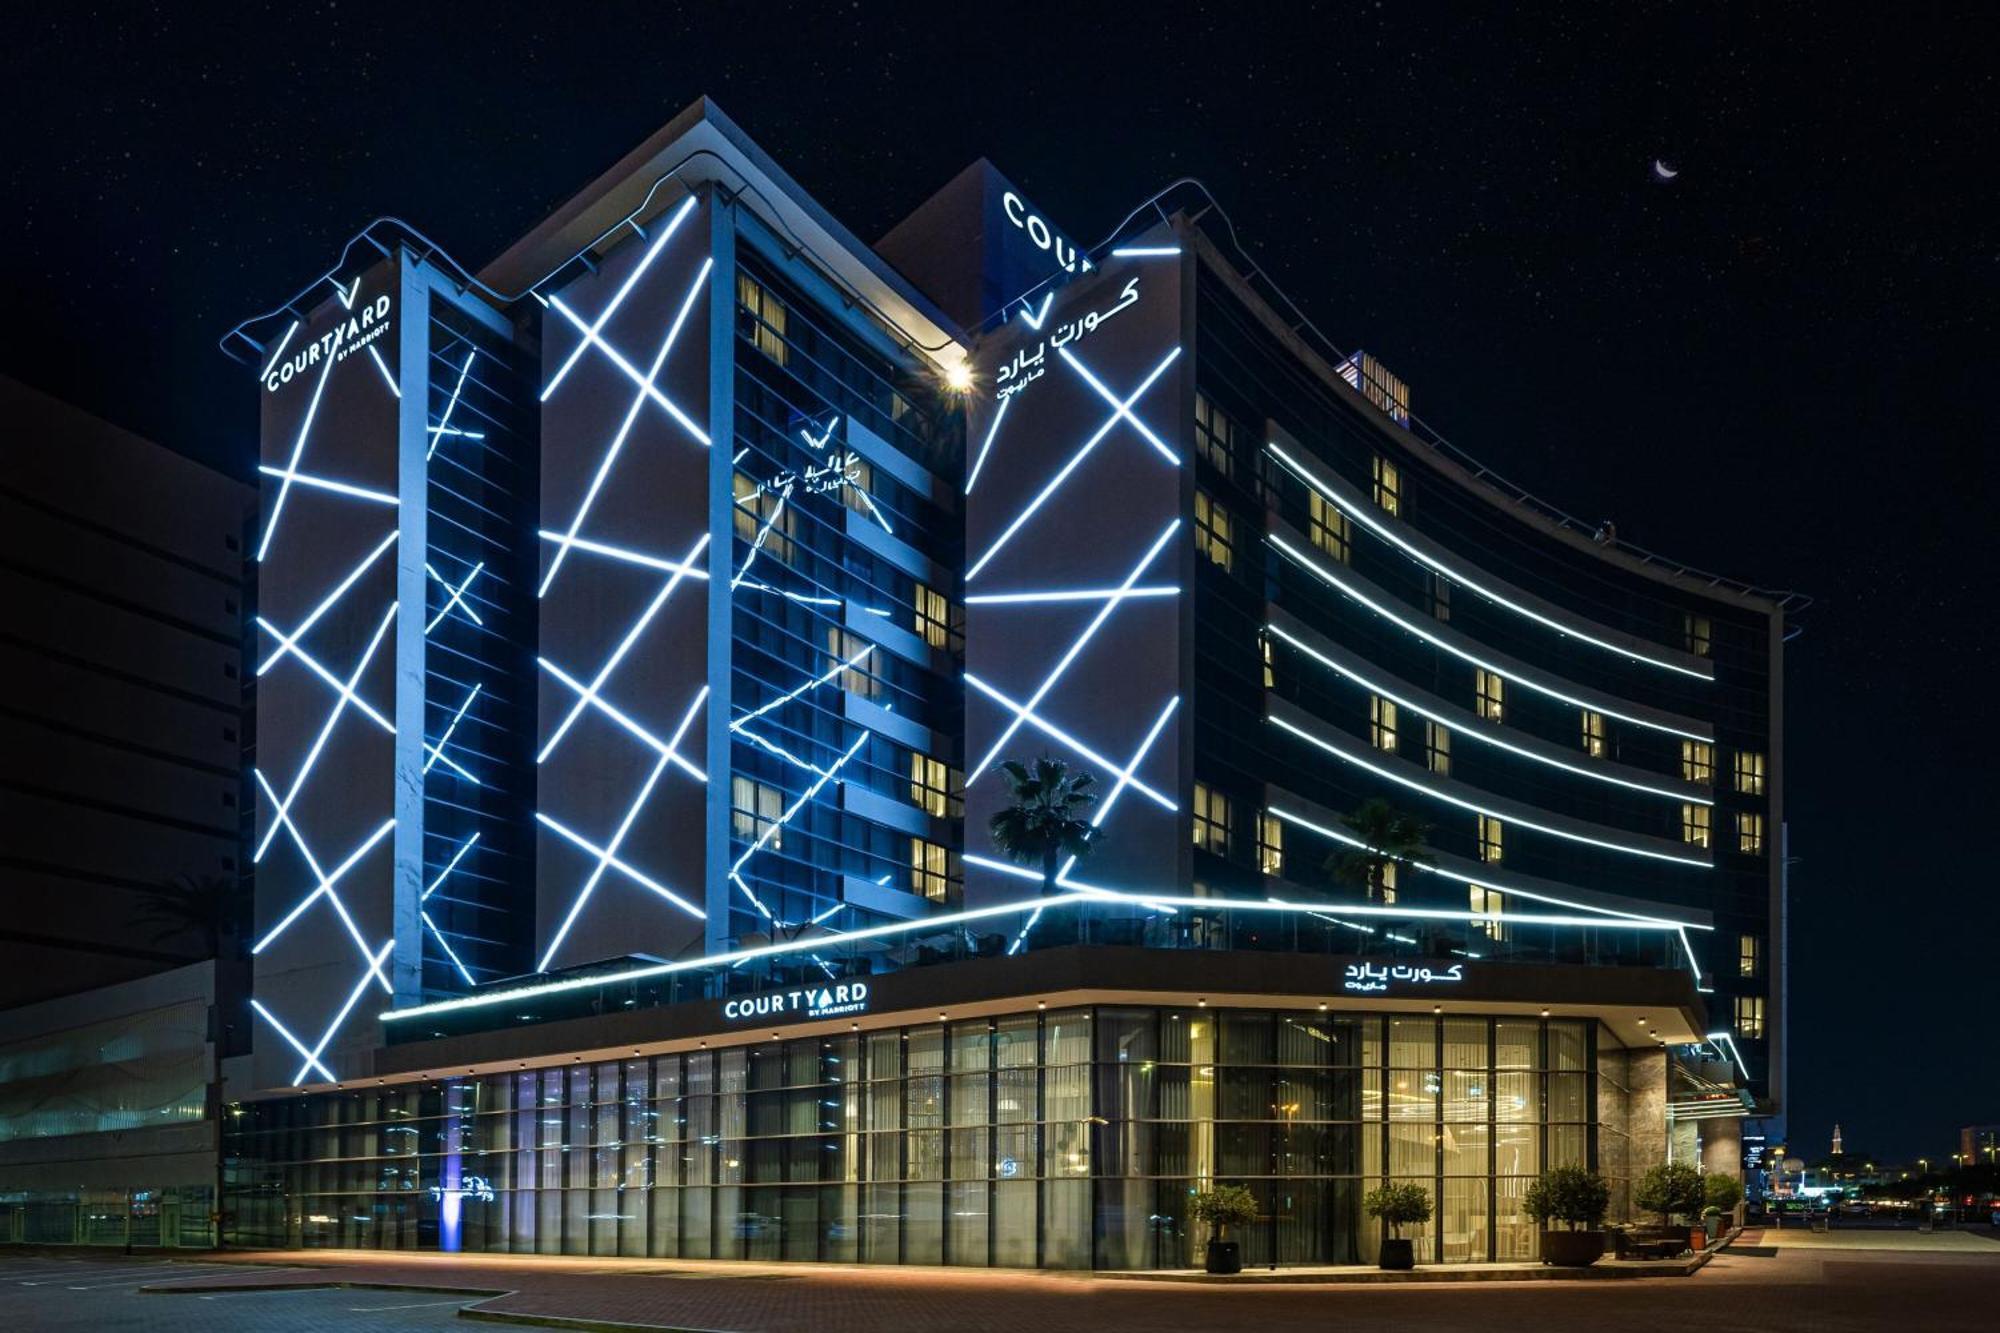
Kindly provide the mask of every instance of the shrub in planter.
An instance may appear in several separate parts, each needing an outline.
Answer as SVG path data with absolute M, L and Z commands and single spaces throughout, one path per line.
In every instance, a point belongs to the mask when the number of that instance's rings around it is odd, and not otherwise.
M 1191 1211 L 1193 1218 L 1213 1227 L 1213 1236 L 1207 1243 L 1205 1255 L 1205 1271 L 1216 1274 L 1232 1274 L 1240 1272 L 1242 1267 L 1240 1244 L 1227 1238 L 1228 1227 L 1247 1225 L 1259 1216 L 1259 1208 L 1254 1194 L 1244 1185 L 1219 1184 L 1212 1189 L 1198 1193 L 1192 1198 Z
M 1364 1196 L 1363 1207 L 1366 1213 L 1381 1220 L 1391 1233 L 1381 1241 L 1379 1267 L 1386 1270 L 1408 1270 L 1414 1267 L 1413 1242 L 1400 1236 L 1401 1225 L 1419 1225 L 1430 1220 L 1432 1213 L 1432 1200 L 1423 1187 L 1414 1183 L 1389 1183 L 1371 1190 Z
M 1599 1228 L 1609 1205 L 1610 1188 L 1602 1178 L 1582 1167 L 1559 1167 L 1546 1172 L 1531 1185 L 1524 1199 L 1524 1211 L 1542 1223 L 1541 1250 L 1543 1262 L 1560 1266 L 1589 1266 L 1605 1253 L 1606 1236 Z
M 1633 1195 L 1634 1204 L 1641 1210 L 1660 1214 L 1663 1229 L 1671 1228 L 1673 1215 L 1693 1216 L 1704 1205 L 1705 1199 L 1702 1178 L 1697 1170 L 1683 1163 L 1663 1163 L 1650 1168 L 1641 1179 Z
M 1708 1174 L 1703 1177 L 1703 1192 L 1706 1205 L 1723 1214 L 1731 1212 L 1744 1197 L 1743 1186 L 1737 1177 L 1724 1173 Z

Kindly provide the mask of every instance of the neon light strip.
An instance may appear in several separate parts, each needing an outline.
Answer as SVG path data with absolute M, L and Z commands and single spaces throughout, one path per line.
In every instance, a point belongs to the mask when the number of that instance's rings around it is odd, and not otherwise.
M 736 719 L 729 724 L 729 730 L 733 732 L 740 731 L 745 724 L 779 707 L 828 682 L 843 671 L 853 669 L 865 658 L 874 651 L 874 645 L 870 644 L 863 647 L 850 658 L 840 662 L 821 675 Z
M 729 877 L 737 882 L 767 919 L 772 919 L 770 913 L 742 881 L 739 873 L 745 864 L 809 802 L 869 740 L 874 733 L 864 730 L 860 736 L 826 771 L 817 778 L 777 820 L 765 826 L 751 846 L 742 853 L 730 868 Z
M 317 1069 L 329 1083 L 336 1081 L 334 1074 L 258 1000 L 253 998 L 249 1001 L 253 1009 L 300 1055 L 308 1061 L 308 1070 Z
M 1349 753 L 1280 717 L 1269 716 L 1266 721 L 1349 763 L 1410 789 L 1451 805 L 1515 825 L 1576 842 L 1642 857 L 1712 869 L 1712 861 L 1666 853 L 1637 846 L 1613 842 L 1535 822 L 1516 814 L 1508 814 L 1444 792 Z
M 427 460 L 435 454 L 443 436 L 448 430 L 451 417 L 458 403 L 473 360 L 477 353 L 477 349 L 469 349 L 447 404 L 437 425 L 429 428 L 430 442 L 426 455 Z
M 635 398 L 599 465 L 563 540 L 559 544 L 537 595 L 544 597 L 628 438 L 648 395 L 655 395 L 666 410 L 705 446 L 711 444 L 708 435 L 685 413 L 657 390 L 654 384 L 683 327 L 694 300 L 701 292 L 712 265 L 712 259 L 705 261 L 656 354 L 650 369 L 640 383 L 642 392 Z M 552 304 L 567 314 L 572 313 L 553 297 Z
M 817 774 L 825 774 L 828 770 L 802 759 L 758 733 L 747 728 L 732 728 L 735 733 L 754 743 L 768 752 L 805 771 Z
M 1110 257 L 1121 258 L 1160 257 L 1177 256 L 1182 252 L 1178 246 L 1168 246 L 1164 247 L 1126 247 L 1114 249 L 1110 252 Z
M 988 564 L 1027 521 L 1081 464 L 1121 419 L 1120 413 L 1114 412 L 1080 448 L 1001 534 L 988 549 L 967 571 L 965 577 L 968 583 Z M 1181 349 L 1177 346 L 1148 374 L 1131 396 L 1120 406 L 1128 410 L 1167 369 L 1180 354 Z
M 1041 884 L 1043 880 L 1041 872 L 1028 867 L 967 852 L 961 857 L 965 863 L 1012 877 Z M 1119 891 L 1104 886 L 1076 881 L 1063 882 L 1060 878 L 1057 886 L 1069 889 L 1095 902 L 1124 897 Z M 1170 911 L 1154 899 L 1135 900 L 1151 911 Z M 1052 904 L 1058 900 L 1050 898 L 1044 901 Z M 926 920 L 936 921 L 942 918 L 931 917 Z
M 1123 402 L 1091 372 L 1085 364 L 1067 347 L 1059 347 L 1058 354 L 1097 394 L 1114 408 L 1114 419 L 1123 418 L 1172 465 L 1179 466 L 1181 461 L 1178 455 L 1148 427 L 1130 412 L 1131 400 Z
M 444 934 L 425 910 L 420 909 L 420 918 L 424 926 L 429 930 L 447 958 L 457 970 L 468 986 L 473 986 L 477 984 L 456 953 L 451 948 Z
M 1741 1056 L 1731 1033 L 1727 1031 L 1706 1033 L 1705 1038 L 1708 1042 L 1726 1044 L 1731 1055 L 1744 1077 L 1749 1078 L 1746 1064 Z
M 1073 750 L 1089 762 L 1101 768 L 1116 770 L 1116 764 L 1067 732 L 1046 721 L 1023 705 L 1011 699 L 974 675 L 968 673 L 962 678 L 971 686 L 1016 714 L 1015 722 L 1010 725 L 1010 731 L 1024 721 Z M 1178 811 L 1175 803 L 1152 787 L 1133 778 L 1130 785 L 1168 811 Z
M 444 587 L 449 595 L 444 605 L 426 626 L 424 632 L 427 636 L 449 613 L 454 606 L 461 606 L 474 623 L 483 627 L 483 621 L 471 604 L 463 599 L 471 583 L 483 569 L 483 560 L 474 566 L 459 586 L 453 587 L 427 561 L 425 570 Z
M 325 387 L 335 362 L 333 358 L 328 355 L 296 438 L 290 461 L 281 476 L 285 477 L 281 484 L 256 554 L 256 560 L 261 563 L 268 550 L 291 487 L 291 474 L 296 472 L 303 455 L 308 435 L 314 420 Z
M 343 689 L 343 684 L 337 676 L 314 657 L 293 644 L 288 650 L 295 656 L 313 673 L 333 688 L 337 694 Z M 364 700 L 356 697 L 350 701 L 367 717 L 384 730 L 393 734 L 394 726 L 385 716 Z M 278 636 L 279 632 L 270 622 L 259 616 L 254 618 L 259 627 L 274 636 Z
M 968 785 L 982 774 L 1012 738 L 1022 722 L 1036 709 L 1098 631 L 1177 532 L 1181 520 L 1174 518 L 1129 573 L 1119 587 L 1120 596 L 1106 601 L 1083 631 L 1024 705 L 1010 705 L 1018 714 L 967 778 Z M 980 688 L 999 697 L 991 688 L 981 684 Z M 968 674 L 965 679 L 971 683 L 974 678 Z
M 284 487 L 292 484 L 315 489 L 319 489 L 380 504 L 396 505 L 400 502 L 396 496 L 313 475 L 279 469 L 268 466 L 260 466 L 258 470 L 261 474 L 283 478 L 282 495 Z
M 542 528 L 537 534 L 543 540 L 561 543 L 566 541 L 570 547 L 587 553 L 600 555 L 614 560 L 704 580 L 710 576 L 706 570 L 658 557 L 649 556 L 624 548 L 580 538 L 565 538 L 563 534 Z
M 427 755 L 421 770 L 427 774 L 441 758 L 450 767 L 475 785 L 483 785 L 464 768 L 443 755 L 443 749 L 475 700 L 483 689 L 483 682 L 474 685 L 436 742 L 426 746 Z
M 444 867 L 422 893 L 420 901 L 425 901 L 436 892 L 446 878 L 453 872 L 464 857 L 480 839 L 480 833 L 475 831 L 468 840 L 457 849 Z
M 559 822 L 538 811 L 536 817 L 542 824 L 591 855 L 600 859 L 611 868 L 617 870 L 641 886 L 666 899 L 697 918 L 706 919 L 705 912 L 686 899 L 667 888 L 617 856 L 607 852 Z
M 338 899 L 333 887 L 393 829 L 395 821 L 391 819 L 381 825 L 328 874 L 321 875 L 293 824 L 292 832 L 318 882 L 317 886 L 249 950 L 253 956 L 258 955 L 275 940 L 323 894 Z M 265 790 L 268 796 L 270 790 L 267 784 Z
M 282 336 L 264 368 L 257 377 L 261 381 L 267 379 L 282 357 L 291 339 L 300 327 L 300 322 L 294 319 Z
M 1622 712 L 1599 701 L 1587 700 L 1564 693 L 1512 670 L 1503 669 L 1453 644 L 1436 634 L 1421 627 L 1359 591 L 1292 546 L 1280 536 L 1271 534 L 1265 539 L 1297 564 L 1383 618 L 1452 655 L 1531 690 L 1575 707 L 1592 710 L 1639 726 L 1689 739 L 1713 743 L 1713 737 Z
M 966 604 L 994 605 L 1060 603 L 1114 600 L 1129 598 L 1177 596 L 1181 590 L 1176 584 L 1115 589 L 1079 589 L 1075 590 L 968 595 L 964 600 Z
M 1277 637 L 1334 672 L 1414 713 L 1437 723 L 1458 735 L 1464 736 L 1538 762 L 1589 778 L 1685 802 L 1713 805 L 1712 798 L 1624 779 L 1583 765 L 1571 764 L 1555 757 L 1513 744 L 1501 738 L 1496 729 L 1482 726 L 1466 726 L 1409 700 L 1377 682 L 1364 677 L 1321 653 L 1275 624 L 1266 624 L 1265 632 Z
M 311 1052 L 293 1080 L 293 1086 L 299 1086 L 314 1068 L 325 1069 L 319 1058 L 364 992 L 369 978 L 364 975 Z M 371 960 L 371 971 L 378 976 L 380 967 L 393 948 L 394 942 L 392 937 Z
M 288 811 L 317 760 L 347 704 L 356 699 L 355 687 L 366 670 L 395 617 L 398 603 L 392 602 L 361 656 L 353 674 L 339 691 L 339 697 L 278 808 L 281 816 Z M 277 830 L 276 822 L 263 838 L 253 857 L 253 863 L 261 860 Z
M 672 742 L 664 742 L 614 705 L 588 691 L 588 687 L 545 658 L 537 657 L 538 663 L 559 681 L 659 755 L 669 759 L 697 780 L 706 783 L 706 773 L 676 751 L 681 731 L 676 732 Z M 703 695 L 698 694 L 695 703 L 683 718 L 681 729 L 685 729 L 694 707 L 698 707 Z
M 887 520 L 866 490 L 851 482 L 844 482 L 843 489 L 859 496 L 869 512 L 890 536 L 894 532 Z
M 396 399 L 400 400 L 401 396 L 399 387 L 382 358 L 377 347 L 371 342 L 367 349 L 385 384 Z
M 1391 525 L 1343 497 L 1307 467 L 1273 442 L 1266 445 L 1267 451 L 1347 515 L 1428 568 L 1490 600 L 1549 629 L 1619 655 L 1712 683 L 1713 671 L 1703 672 L 1605 640 L 1541 613 L 1502 594 L 1434 558 L 1395 532 Z
M 1007 410 L 1013 399 L 1011 395 L 1001 400 L 991 425 L 969 472 L 965 486 L 965 494 L 970 495 L 996 437 Z
M 398 532 L 392 530 L 308 615 L 290 635 L 282 634 L 259 617 L 259 623 L 269 629 L 278 638 L 278 645 L 271 654 L 257 669 L 257 675 L 262 676 L 289 650 L 295 650 L 296 643 L 336 604 L 398 538 Z
M 772 528 L 782 515 L 791 496 L 793 488 L 789 483 L 779 494 L 777 503 L 755 536 L 742 567 L 731 580 L 732 591 L 744 581 L 752 564 L 764 545 Z
M 624 282 L 588 329 L 586 338 L 581 341 L 550 380 L 541 395 L 541 401 L 546 402 L 619 308 L 637 283 L 661 252 L 694 206 L 695 199 L 691 194 L 673 215 Z
M 826 941 L 816 937 L 620 971 L 566 979 L 380 1013 L 380 1020 L 390 1022 L 518 1001 L 604 985 L 642 980 L 690 970 L 826 948 Z M 1035 898 L 848 931 L 839 938 L 844 943 L 937 929 L 1019 912 L 1081 904 L 1100 907 L 1113 900 L 1141 907 L 1158 904 L 1208 911 L 1300 912 L 1300 907 L 1268 901 L 1174 896 L 1138 896 L 1115 889 L 1094 893 L 1074 893 L 1045 898 Z M 1447 909 L 1396 908 L 1359 905 L 1337 909 L 1351 916 L 1403 919 L 1451 920 L 1482 924 L 1494 919 L 1493 914 Z M 1514 924 L 1643 930 L 1674 929 L 1651 922 L 1609 918 L 1527 914 L 1502 914 L 1499 919 Z
M 1472 878 L 1460 872 L 1402 858 L 1391 858 L 1399 864 L 1473 887 L 1488 888 L 1506 894 L 1590 912 L 1600 912 L 1615 917 L 1682 929 L 1713 930 L 1713 926 L 1638 913 L 1558 897 L 1516 886 L 1510 877 Z M 1351 834 L 1330 828 L 1281 807 L 1269 806 L 1266 811 L 1284 821 L 1345 845 L 1376 855 L 1383 854 Z
M 610 676 L 678 586 L 684 576 L 683 572 L 676 570 L 614 650 L 590 684 L 585 695 L 578 700 L 537 757 L 537 765 L 545 762 L 555 747 L 582 713 L 590 699 L 597 697 Z M 691 567 L 706 548 L 710 539 L 705 531 L 691 548 L 682 563 L 684 567 Z

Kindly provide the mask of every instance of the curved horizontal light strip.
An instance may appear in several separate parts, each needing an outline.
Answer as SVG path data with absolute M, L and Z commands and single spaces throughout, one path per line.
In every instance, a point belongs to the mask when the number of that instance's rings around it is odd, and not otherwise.
M 1584 844 L 1647 858 L 1711 869 L 1713 862 L 1609 841 L 1543 824 L 1452 795 L 1362 759 L 1278 716 L 1267 716 L 1267 721 L 1334 756 L 1383 778 L 1451 805 L 1522 827 Z
M 1692 793 L 1644 784 L 1564 761 L 1512 743 L 1504 739 L 1491 727 L 1467 726 L 1410 700 L 1334 661 L 1275 624 L 1266 623 L 1265 631 L 1283 640 L 1336 673 L 1418 715 L 1438 723 L 1456 734 L 1468 737 L 1535 761 L 1582 776 L 1679 801 L 1713 806 L 1713 799 Z
M 1079 904 L 1100 907 L 1121 903 L 1144 911 L 1167 905 L 1201 911 L 1223 910 L 1312 914 L 1325 906 L 1208 897 L 1145 895 L 1109 889 L 1091 893 L 1080 892 L 1033 898 L 839 933 L 833 942 L 840 943 L 935 929 L 1009 914 Z M 645 980 L 700 968 L 730 966 L 759 958 L 824 950 L 829 940 L 814 936 L 766 946 L 616 972 L 595 974 L 382 1012 L 377 1017 L 387 1023 L 520 1001 L 592 987 Z M 1680 927 L 1643 920 L 1561 915 L 1486 913 L 1456 910 L 1342 905 L 1338 910 L 1347 915 L 1405 919 L 1447 920 L 1483 924 L 1496 920 L 1517 924 L 1587 928 L 1671 931 Z
M 1447 641 L 1362 593 L 1275 534 L 1269 534 L 1266 540 L 1299 565 L 1385 619 L 1452 655 L 1531 690 L 1579 708 L 1588 709 L 1639 726 L 1688 739 L 1712 743 L 1714 737 L 1622 712 L 1599 701 L 1588 700 L 1567 694 L 1524 675 L 1518 670 L 1504 669 Z
M 1574 638 L 1619 655 L 1713 684 L 1713 670 L 1703 672 L 1605 640 L 1545 615 L 1498 592 L 1424 552 L 1365 508 L 1342 496 L 1274 442 L 1267 442 L 1266 450 L 1348 516 L 1397 547 L 1414 560 L 1487 599 L 1564 636 Z
M 1563 898 L 1522 887 L 1510 876 L 1476 877 L 1432 864 L 1396 857 L 1392 859 L 1417 871 L 1473 886 L 1491 888 L 1506 894 L 1584 911 L 1601 913 L 1618 918 L 1689 929 L 1712 931 L 1713 926 L 1597 905 Z M 1343 844 L 1376 855 L 1382 854 L 1351 834 L 1332 828 L 1287 809 L 1274 805 L 1267 807 L 1268 812 L 1283 821 Z M 1334 904 L 1335 910 L 1346 910 L 1343 905 Z

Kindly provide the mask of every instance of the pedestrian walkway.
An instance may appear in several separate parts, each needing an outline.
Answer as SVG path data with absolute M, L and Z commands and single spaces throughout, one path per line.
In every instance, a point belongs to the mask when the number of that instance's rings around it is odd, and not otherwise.
M 1956 1230 L 1921 1231 L 1912 1229 L 1831 1228 L 1823 1232 L 1802 1227 L 1763 1228 L 1759 1246 L 1807 1250 L 1971 1253 L 2000 1256 L 2000 1244 L 1982 1234 Z

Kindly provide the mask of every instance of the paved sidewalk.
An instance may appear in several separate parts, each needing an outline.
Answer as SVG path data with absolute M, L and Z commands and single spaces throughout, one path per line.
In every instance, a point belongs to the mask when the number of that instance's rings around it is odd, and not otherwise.
M 1974 1253 L 2000 1257 L 2000 1244 L 1986 1234 L 1955 1230 L 1924 1232 L 1911 1229 L 1831 1229 L 1819 1232 L 1801 1227 L 1763 1228 L 1759 1242 L 1761 1246 L 1820 1251 L 1889 1251 L 1909 1253 Z

